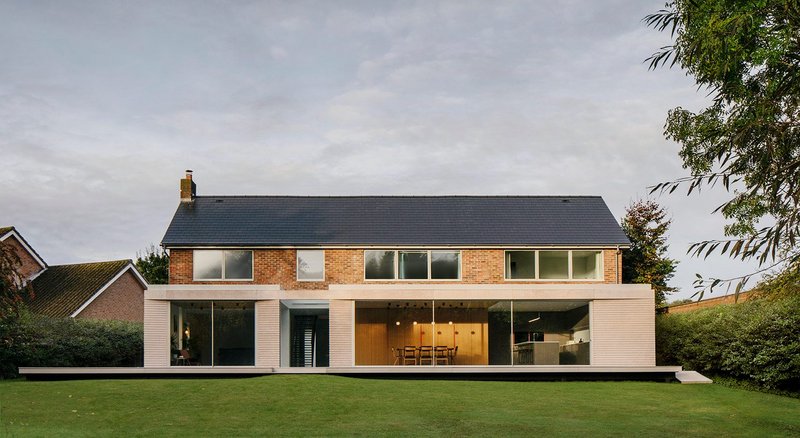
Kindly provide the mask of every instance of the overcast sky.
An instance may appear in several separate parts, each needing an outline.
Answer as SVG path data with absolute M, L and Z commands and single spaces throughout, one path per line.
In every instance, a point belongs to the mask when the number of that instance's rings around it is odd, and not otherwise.
M 670 40 L 642 25 L 641 17 L 662 7 L 663 1 L 394 2 L 202 2 L 22 1 L 0 2 L 0 225 L 14 225 L 50 264 L 133 257 L 150 243 L 159 243 L 179 200 L 178 183 L 185 169 L 194 169 L 199 194 L 287 194 L 310 195 L 396 194 L 601 194 L 618 220 L 631 200 L 647 196 L 648 186 L 686 174 L 677 155 L 678 146 L 661 135 L 668 108 L 699 109 L 705 97 L 680 70 L 648 71 L 643 59 Z M 656 199 L 671 212 L 670 254 L 681 261 L 673 284 L 683 289 L 678 298 L 691 295 L 694 273 L 730 277 L 753 267 L 719 257 L 699 260 L 685 256 L 689 242 L 721 236 L 724 220 L 709 213 L 724 199 L 724 192 L 688 197 L 678 193 Z

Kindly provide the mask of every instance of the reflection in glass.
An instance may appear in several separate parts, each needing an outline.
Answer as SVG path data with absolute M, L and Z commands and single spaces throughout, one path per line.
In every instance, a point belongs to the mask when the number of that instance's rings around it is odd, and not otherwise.
M 506 279 L 535 279 L 535 251 L 506 251 Z
M 255 322 L 254 303 L 248 302 L 214 301 L 213 319 L 214 334 L 214 365 L 221 366 L 237 366 L 254 365 L 255 355 L 254 349 L 255 341 Z
M 194 279 L 222 279 L 222 269 L 223 251 L 215 250 L 195 250 L 193 253 L 193 259 Z
M 513 324 L 513 365 L 588 365 L 590 348 L 589 327 L 589 307 L 586 301 L 514 301 Z
M 407 251 L 400 251 L 398 267 L 400 279 L 428 279 L 428 269 L 427 252 Z
M 324 280 L 324 250 L 297 250 L 297 279 L 303 281 L 319 281 Z
M 598 251 L 572 251 L 573 279 L 599 279 L 601 253 Z
M 395 251 L 368 250 L 364 251 L 365 263 L 365 279 L 394 279 L 394 259 Z
M 176 301 L 171 303 L 171 365 L 197 365 L 214 366 L 237 365 L 254 365 L 255 351 L 255 315 L 253 302 L 213 301 Z
M 193 301 L 189 302 L 172 302 L 171 307 L 171 323 L 172 328 L 171 341 L 171 364 L 176 365 L 212 365 L 212 333 L 211 326 L 212 316 L 211 302 L 205 301 Z
M 431 251 L 431 279 L 460 279 L 460 251 Z
M 230 250 L 225 252 L 225 279 L 252 279 L 252 251 Z
M 568 257 L 569 251 L 539 251 L 539 279 L 569 279 Z

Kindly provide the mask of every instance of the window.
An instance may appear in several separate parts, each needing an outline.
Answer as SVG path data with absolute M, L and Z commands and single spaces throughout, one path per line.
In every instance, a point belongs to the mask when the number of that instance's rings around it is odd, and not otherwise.
M 324 281 L 324 250 L 297 250 L 297 281 Z
M 539 279 L 569 279 L 569 251 L 539 251 Z
M 431 251 L 431 279 L 460 279 L 460 251 Z
M 510 280 L 602 280 L 602 251 L 594 250 L 507 250 L 505 254 L 505 279 Z
M 461 275 L 460 251 L 456 250 L 401 250 L 397 251 L 377 250 L 366 250 L 364 254 L 365 260 L 365 280 L 459 280 Z
M 535 279 L 536 259 L 536 251 L 507 251 L 505 259 L 506 266 L 505 271 L 505 279 Z
M 428 279 L 428 255 L 427 251 L 399 251 L 399 261 L 398 270 L 400 279 Z
M 193 253 L 193 271 L 195 280 L 252 280 L 253 268 L 253 252 L 249 250 L 195 250 Z
M 255 302 L 229 301 L 172 301 L 171 306 L 171 365 L 240 366 L 251 366 L 255 364 Z
M 365 279 L 395 279 L 395 269 L 394 265 L 395 255 L 395 251 L 365 251 Z
M 598 251 L 572 251 L 572 267 L 573 279 L 599 279 L 601 270 L 600 268 L 601 258 L 601 253 Z

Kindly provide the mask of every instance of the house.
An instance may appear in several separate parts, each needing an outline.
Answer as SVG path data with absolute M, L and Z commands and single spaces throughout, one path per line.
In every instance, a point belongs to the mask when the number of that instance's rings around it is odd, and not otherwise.
M 137 270 L 131 260 L 122 260 L 62 265 L 47 265 L 14 227 L 0 228 L 0 241 L 13 247 L 21 261 L 19 271 L 26 280 L 31 282 L 34 293 L 33 299 L 26 299 L 27 308 L 35 313 L 58 318 L 64 317 L 121 320 L 143 322 L 144 291 L 147 286 L 146 281 Z
M 655 367 L 654 328 L 654 295 L 649 285 L 621 284 L 621 250 L 630 243 L 600 196 L 197 196 L 191 170 L 181 182 L 181 200 L 161 243 L 170 253 L 170 284 L 150 286 L 145 295 L 145 368 L 174 368 L 197 364 L 222 373 L 226 367 L 286 370 L 305 368 L 367 370 L 373 367 L 405 371 L 445 369 L 560 369 L 577 365 L 592 371 L 614 367 Z
M 130 321 L 143 322 L 143 297 L 147 283 L 137 270 L 131 260 L 109 261 L 51 266 L 32 281 L 35 298 L 27 303 L 28 307 L 32 312 L 55 318 L 65 317 Z
M 20 261 L 18 272 L 25 280 L 30 281 L 47 268 L 47 264 L 44 261 L 32 247 L 12 225 L 7 227 L 0 227 L 0 242 L 13 248 Z

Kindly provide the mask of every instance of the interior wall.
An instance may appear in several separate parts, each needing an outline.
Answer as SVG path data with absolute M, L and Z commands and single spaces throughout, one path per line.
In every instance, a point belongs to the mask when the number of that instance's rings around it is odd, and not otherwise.
M 405 346 L 420 346 L 424 345 L 458 347 L 455 363 L 461 365 L 488 365 L 488 309 L 436 309 L 437 324 L 431 324 L 433 314 L 431 309 L 410 309 L 406 308 L 392 309 L 357 308 L 355 334 L 356 365 L 393 365 L 394 359 L 391 348 L 401 349 Z

